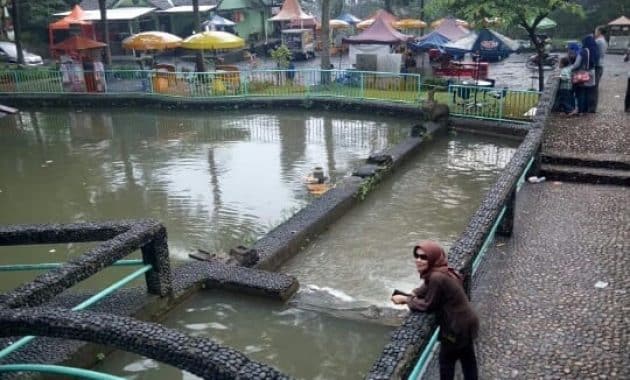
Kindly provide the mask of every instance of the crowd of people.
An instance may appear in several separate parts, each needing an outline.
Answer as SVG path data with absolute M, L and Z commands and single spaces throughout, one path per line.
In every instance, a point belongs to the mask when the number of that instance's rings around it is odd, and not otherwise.
M 597 28 L 594 34 L 590 34 L 584 37 L 580 45 L 576 43 L 569 43 L 567 56 L 560 59 L 560 82 L 556 105 L 557 110 L 570 116 L 577 115 L 583 115 L 596 112 L 598 101 L 599 85 L 604 69 L 604 58 L 607 48 L 606 36 L 607 32 L 605 28 Z

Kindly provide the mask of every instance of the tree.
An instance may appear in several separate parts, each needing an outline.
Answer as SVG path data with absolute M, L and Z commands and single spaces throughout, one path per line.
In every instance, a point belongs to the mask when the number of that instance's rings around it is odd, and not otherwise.
M 21 34 L 21 28 L 19 4 L 18 0 L 12 0 L 11 16 L 13 23 L 14 37 L 14 41 L 16 46 L 17 54 L 17 63 L 21 65 L 25 64 L 24 60 L 24 56 L 22 47 Z
M 322 7 L 321 28 L 320 34 L 322 42 L 321 61 L 321 70 L 330 70 L 330 0 L 322 0 L 321 7 Z M 327 84 L 329 75 L 322 78 Z
M 515 24 L 520 26 L 526 30 L 532 44 L 535 48 L 538 58 L 538 69 L 539 89 L 541 92 L 544 88 L 544 79 L 543 62 L 545 42 L 536 37 L 536 29 L 539 23 L 552 12 L 558 10 L 564 10 L 576 14 L 582 15 L 582 8 L 578 0 L 486 0 L 482 1 L 468 0 L 434 0 L 434 2 L 439 2 L 438 6 L 443 9 L 458 9 L 457 13 L 461 16 L 470 20 L 481 20 L 485 17 L 497 17 L 503 20 L 507 24 Z
M 107 45 L 105 48 L 105 60 L 107 65 L 111 65 L 111 53 L 109 35 L 109 27 L 107 19 L 107 11 L 106 0 L 98 0 L 98 4 L 99 8 L 101 21 L 103 29 L 104 38 L 103 42 Z
M 201 32 L 201 25 L 199 9 L 199 0 L 192 0 L 193 12 L 193 26 L 196 33 Z M 203 51 L 201 50 L 196 53 L 196 72 L 204 72 L 205 68 L 203 55 Z

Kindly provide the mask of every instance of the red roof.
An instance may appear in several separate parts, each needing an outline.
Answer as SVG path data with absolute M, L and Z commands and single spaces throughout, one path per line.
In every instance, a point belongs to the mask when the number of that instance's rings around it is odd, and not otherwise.
M 77 4 L 73 8 L 70 14 L 59 20 L 50 24 L 49 25 L 49 29 L 68 29 L 70 26 L 70 24 L 93 24 L 89 21 L 83 20 L 84 12 L 82 8 Z
M 73 36 L 51 47 L 52 50 L 69 51 L 76 51 L 92 49 L 101 48 L 107 46 L 105 43 L 99 42 L 94 40 L 79 36 Z
M 458 25 L 456 19 L 451 17 L 447 17 L 440 23 L 439 27 L 434 31 L 442 35 L 452 41 L 456 41 L 470 33 L 468 29 L 460 25 Z
M 412 36 L 406 35 L 399 32 L 393 28 L 390 21 L 386 21 L 387 17 L 381 14 L 380 17 L 377 17 L 372 25 L 360 34 L 343 39 L 343 42 L 350 44 L 394 44 L 406 41 L 414 37 Z
M 372 19 L 376 20 L 378 18 L 383 18 L 387 23 L 391 24 L 396 21 L 398 21 L 398 18 L 390 13 L 383 9 L 379 9 L 371 16 L 367 19 Z
M 302 10 L 298 0 L 286 0 L 283 4 L 279 13 L 273 17 L 270 18 L 269 21 L 281 21 L 304 20 L 310 20 L 314 18 L 314 17 L 306 13 Z

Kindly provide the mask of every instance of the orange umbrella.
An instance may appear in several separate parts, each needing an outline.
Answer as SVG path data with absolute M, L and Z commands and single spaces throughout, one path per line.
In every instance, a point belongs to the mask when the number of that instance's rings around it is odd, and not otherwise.
M 373 19 L 366 19 L 356 24 L 356 27 L 359 29 L 365 29 L 372 25 L 373 24 L 375 20 Z
M 424 21 L 417 19 L 403 19 L 401 20 L 393 22 L 393 26 L 397 29 L 421 29 L 426 27 L 427 25 Z
M 458 19 L 455 20 L 455 21 L 457 25 L 462 26 L 467 28 L 470 26 L 468 22 L 464 20 Z M 432 28 L 436 28 L 440 26 L 441 24 L 445 19 L 443 18 L 433 22 L 430 24 Z
M 180 46 L 182 41 L 180 37 L 169 33 L 158 31 L 146 31 L 148 32 L 143 32 L 127 37 L 122 41 L 122 45 L 125 49 L 134 50 L 162 50 L 176 48 Z

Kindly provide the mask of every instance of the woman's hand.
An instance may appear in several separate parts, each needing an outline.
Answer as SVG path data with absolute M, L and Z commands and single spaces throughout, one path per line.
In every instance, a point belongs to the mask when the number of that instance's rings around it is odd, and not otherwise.
M 398 305 L 407 303 L 409 297 L 404 295 L 394 295 L 390 298 L 393 303 Z

